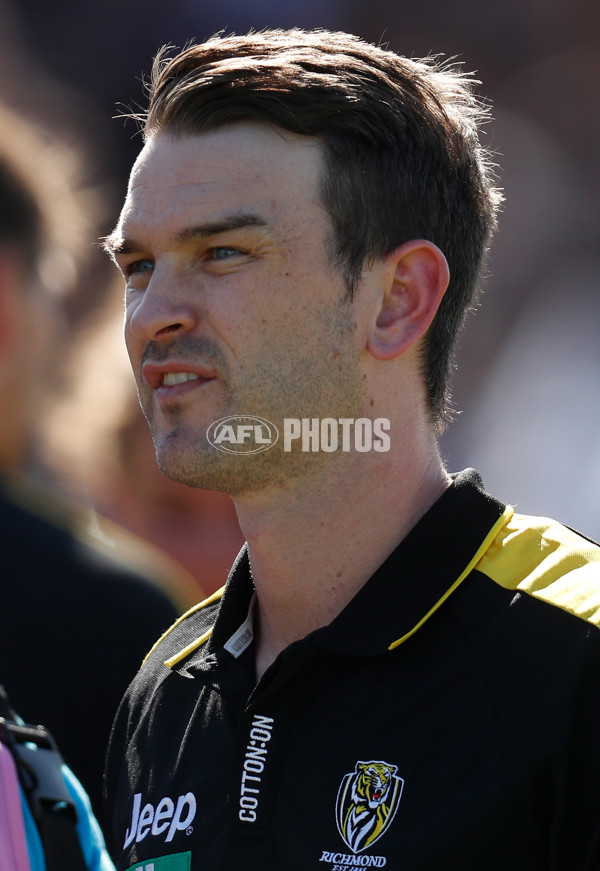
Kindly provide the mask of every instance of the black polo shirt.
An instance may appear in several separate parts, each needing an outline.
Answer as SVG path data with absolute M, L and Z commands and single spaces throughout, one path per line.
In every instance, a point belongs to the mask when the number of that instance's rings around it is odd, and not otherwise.
M 124 700 L 113 730 L 107 780 L 118 868 L 149 871 L 325 871 L 386 867 L 395 871 L 589 871 L 600 868 L 600 634 L 600 548 L 552 521 L 522 517 L 484 493 L 475 473 L 462 473 L 332 623 L 286 648 L 256 685 L 252 637 L 253 587 L 245 550 L 237 560 L 224 590 L 191 611 L 155 646 Z

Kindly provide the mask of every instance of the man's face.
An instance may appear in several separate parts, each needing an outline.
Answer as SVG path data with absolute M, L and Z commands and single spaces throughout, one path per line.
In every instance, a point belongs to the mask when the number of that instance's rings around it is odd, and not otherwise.
M 144 412 L 150 423 L 161 468 L 169 476 L 189 484 L 236 494 L 306 474 L 332 455 L 283 453 L 281 443 L 262 453 L 237 455 L 219 452 L 206 439 L 207 428 L 216 420 L 233 414 L 264 417 L 282 430 L 284 417 L 359 417 L 363 392 L 359 345 L 355 331 L 353 304 L 347 302 L 344 279 L 330 261 L 331 225 L 318 196 L 323 159 L 318 142 L 256 123 L 241 123 L 204 134 L 176 138 L 161 132 L 147 143 L 133 169 L 128 194 L 114 239 L 117 260 L 127 280 L 125 336 Z

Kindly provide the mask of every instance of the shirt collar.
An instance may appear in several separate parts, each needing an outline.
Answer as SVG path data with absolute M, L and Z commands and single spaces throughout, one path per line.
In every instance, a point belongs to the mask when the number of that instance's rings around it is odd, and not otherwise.
M 331 624 L 313 633 L 313 641 L 331 651 L 360 656 L 379 655 L 398 646 L 419 630 L 469 574 L 512 514 L 511 510 L 485 492 L 479 476 L 472 468 L 453 476 L 453 482 L 379 568 L 348 605 Z
M 332 623 L 312 633 L 300 643 L 309 643 L 334 652 L 357 656 L 379 655 L 398 646 L 417 631 L 467 576 L 512 514 L 512 510 L 486 493 L 476 471 L 468 469 L 452 477 L 453 482 Z M 242 653 L 252 641 L 252 618 L 255 596 L 246 546 L 244 546 L 230 573 L 216 623 L 205 651 L 214 653 L 224 648 L 234 655 Z

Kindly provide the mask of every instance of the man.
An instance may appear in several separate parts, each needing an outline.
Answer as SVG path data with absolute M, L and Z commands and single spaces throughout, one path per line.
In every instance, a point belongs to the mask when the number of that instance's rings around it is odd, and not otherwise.
M 408 60 L 344 34 L 292 31 L 215 38 L 155 63 L 142 151 L 134 167 L 119 224 L 106 243 L 126 278 L 126 341 L 162 471 L 182 482 L 232 493 L 247 542 L 222 591 L 196 607 L 158 642 L 130 689 L 114 726 L 107 773 L 119 869 L 324 869 L 383 867 L 399 869 L 590 869 L 599 867 L 599 666 L 599 548 L 552 521 L 521 517 L 485 493 L 475 472 L 448 475 L 436 445 L 448 408 L 447 380 L 457 330 L 475 293 L 500 198 L 475 131 L 481 113 L 469 80 L 453 68 Z
M 102 809 L 102 773 L 111 724 L 122 695 L 157 633 L 167 628 L 178 612 L 158 580 L 167 581 L 158 569 L 145 576 L 130 547 L 100 541 L 88 531 L 87 513 L 69 509 L 26 476 L 36 459 L 41 409 L 53 391 L 51 374 L 64 349 L 64 335 L 61 331 L 62 294 L 76 273 L 60 266 L 70 260 L 58 240 L 65 234 L 78 239 L 78 223 L 85 220 L 76 197 L 61 173 L 65 154 L 55 141 L 12 111 L 0 106 L 0 677 L 19 713 L 29 722 L 42 723 L 51 731 L 65 758 L 87 790 L 98 816 Z

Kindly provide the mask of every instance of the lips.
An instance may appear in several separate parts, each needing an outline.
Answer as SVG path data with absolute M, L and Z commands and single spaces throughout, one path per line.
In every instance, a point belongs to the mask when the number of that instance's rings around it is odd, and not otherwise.
M 190 382 L 205 382 L 211 380 L 215 377 L 214 371 L 182 361 L 172 361 L 160 363 L 146 362 L 142 367 L 142 375 L 150 387 L 155 390 L 162 388 L 172 388 Z

